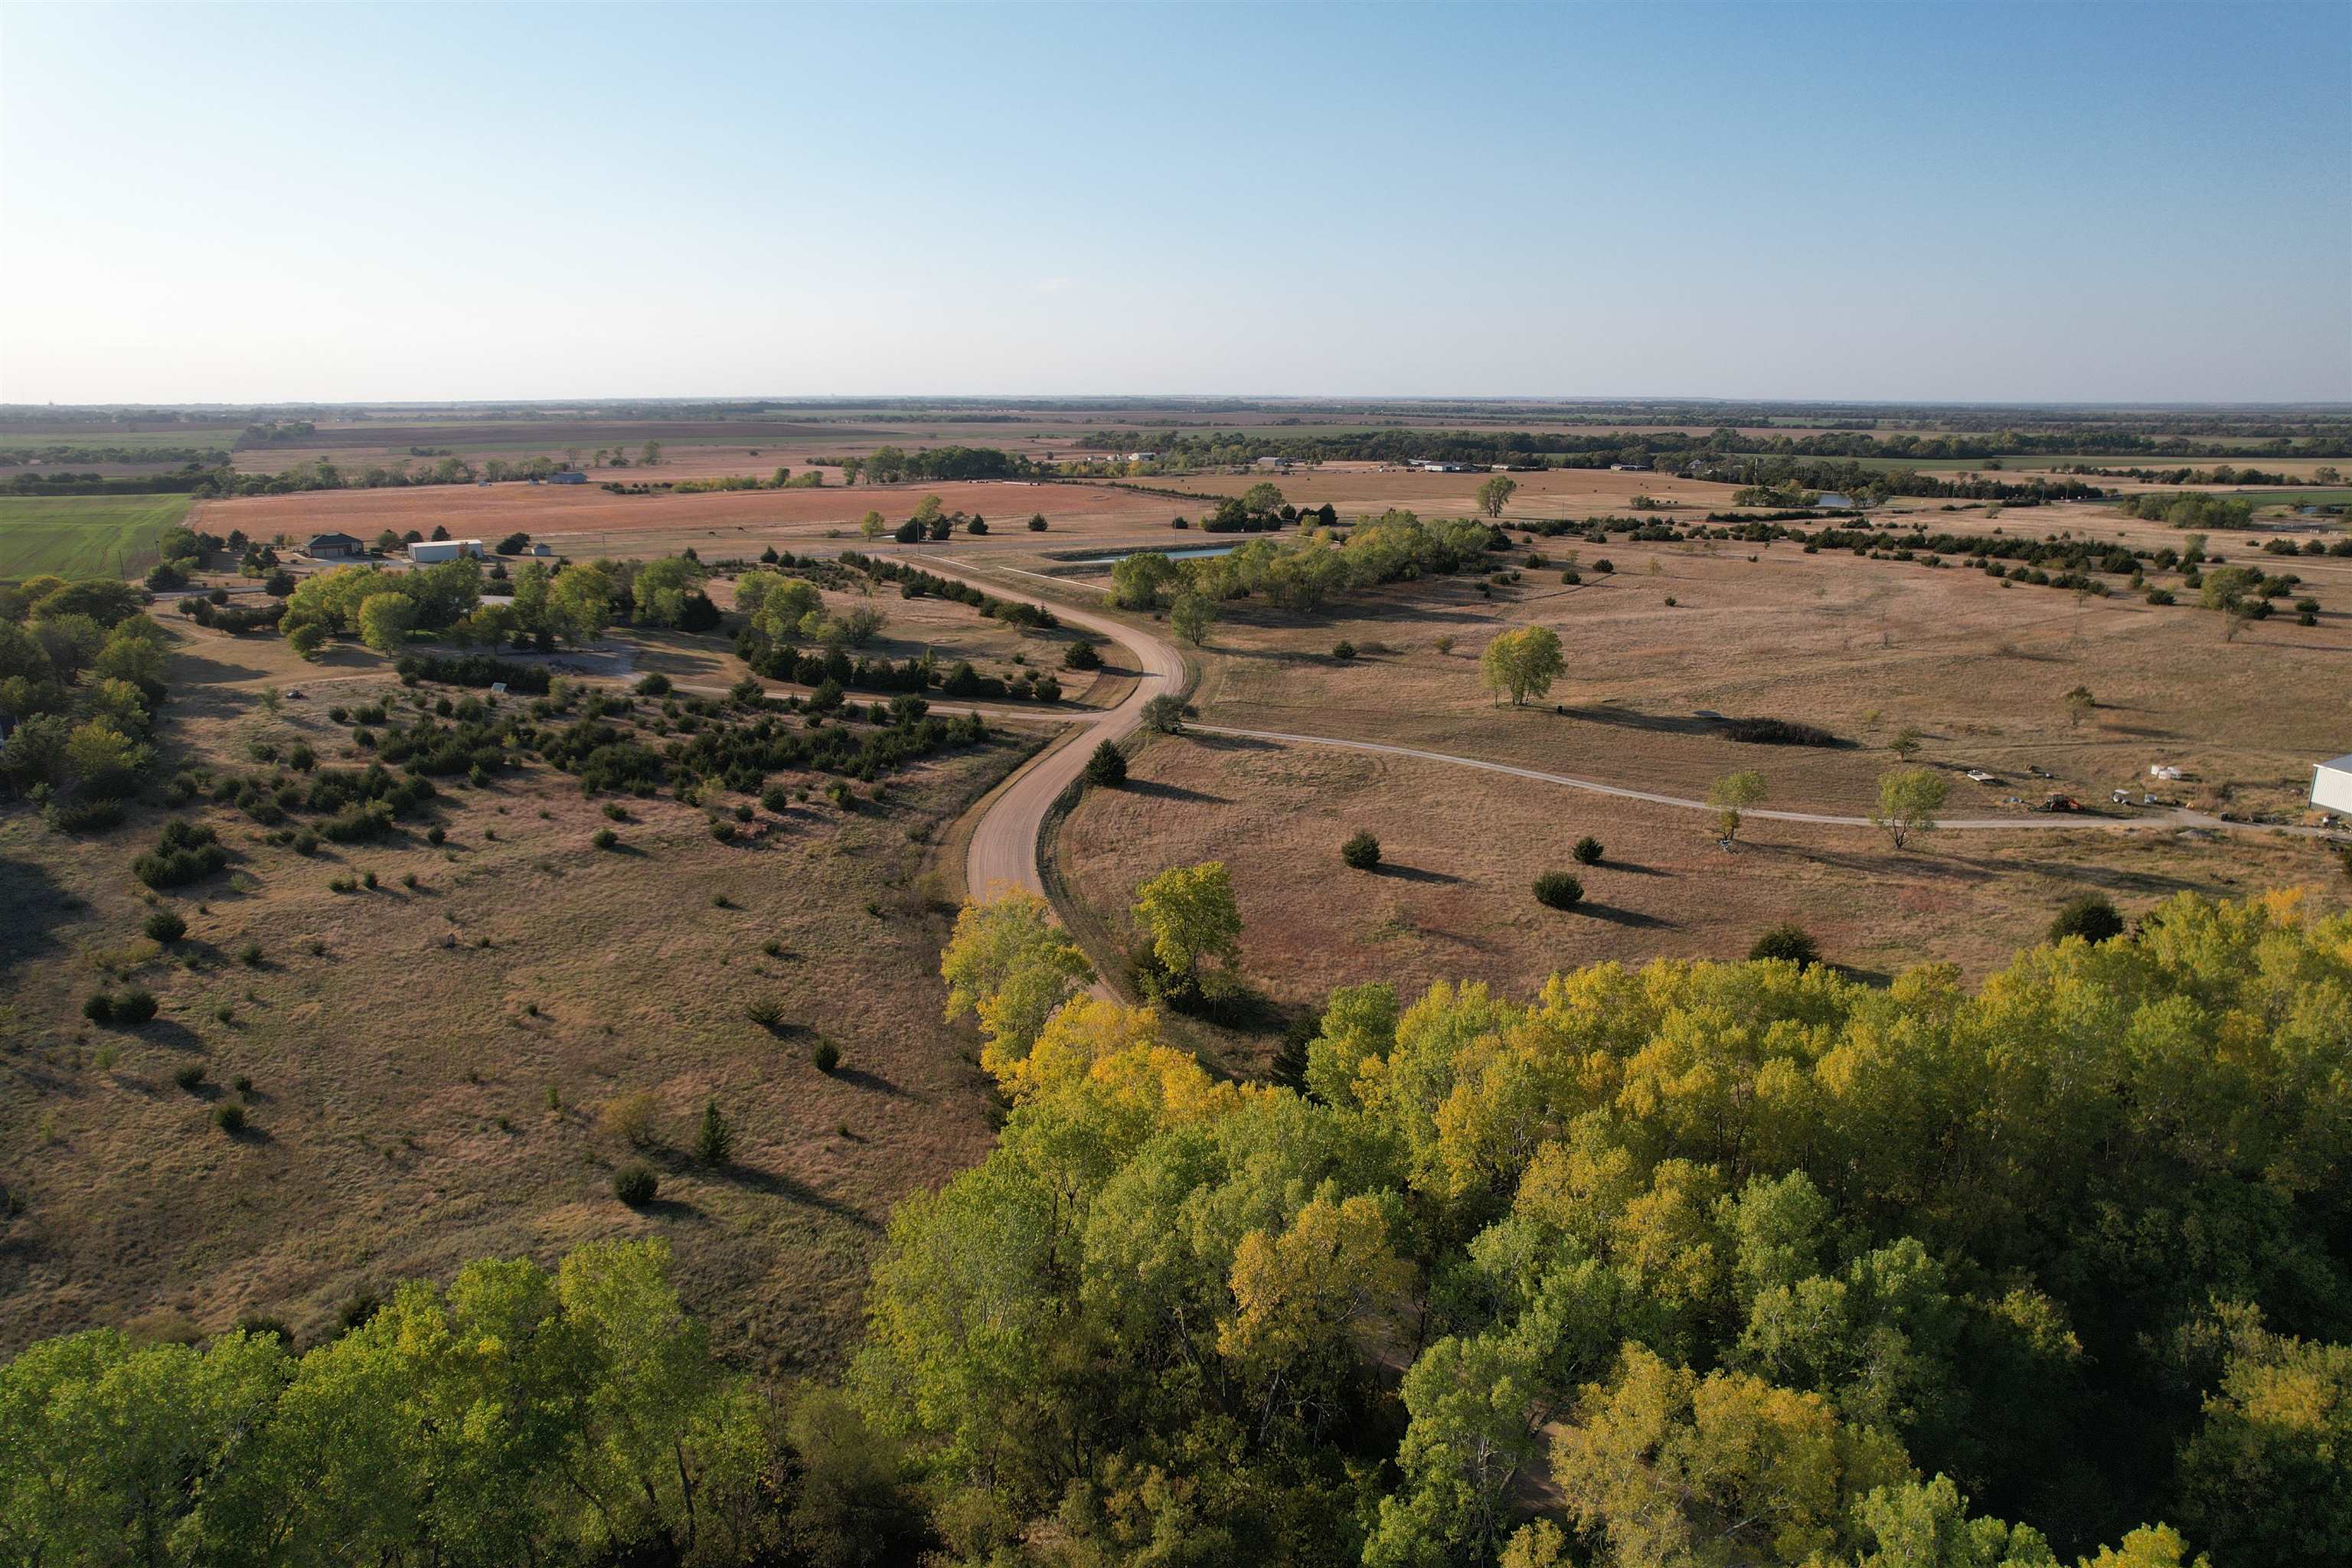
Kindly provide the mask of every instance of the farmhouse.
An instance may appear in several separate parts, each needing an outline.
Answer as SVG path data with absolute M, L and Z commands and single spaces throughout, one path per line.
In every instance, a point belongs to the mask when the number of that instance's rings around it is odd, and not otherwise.
M 2352 753 L 2315 765 L 2310 799 L 2315 806 L 2335 811 L 2352 812 Z
M 314 558 L 328 559 L 353 558 L 364 552 L 363 541 L 341 532 L 329 532 L 311 536 L 306 547 L 306 552 Z
M 412 542 L 407 549 L 412 563 L 425 563 L 449 561 L 466 556 L 481 557 L 484 553 L 483 542 L 477 538 Z

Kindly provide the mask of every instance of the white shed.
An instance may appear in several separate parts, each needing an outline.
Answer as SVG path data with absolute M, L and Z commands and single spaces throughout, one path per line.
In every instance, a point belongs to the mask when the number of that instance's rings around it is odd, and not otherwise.
M 478 539 L 450 539 L 413 543 L 408 548 L 409 559 L 415 563 L 428 563 L 455 560 L 464 556 L 481 557 L 484 553 L 483 542 Z
M 2352 753 L 2315 765 L 2310 799 L 2314 805 L 2327 810 L 2352 813 Z

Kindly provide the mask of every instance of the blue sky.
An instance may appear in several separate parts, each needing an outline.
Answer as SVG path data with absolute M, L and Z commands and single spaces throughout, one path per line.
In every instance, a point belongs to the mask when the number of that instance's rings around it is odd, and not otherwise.
M 1247 5 L 0 5 L 0 401 L 909 394 L 1192 393 L 2151 400 L 2352 400 L 2352 5 L 1709 5 L 1627 6 Z

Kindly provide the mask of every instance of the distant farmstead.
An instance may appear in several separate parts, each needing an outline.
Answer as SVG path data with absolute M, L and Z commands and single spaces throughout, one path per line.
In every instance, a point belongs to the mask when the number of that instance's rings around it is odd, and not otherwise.
M 330 559 L 356 557 L 364 552 L 363 541 L 341 532 L 330 532 L 312 536 L 306 546 L 306 553 L 315 558 Z
M 548 482 L 561 484 L 585 484 L 589 478 L 585 472 L 577 470 L 559 470 L 548 475 Z
M 408 548 L 409 558 L 415 563 L 428 563 L 450 561 L 468 556 L 478 558 L 484 554 L 483 542 L 478 539 L 451 540 L 413 542 Z

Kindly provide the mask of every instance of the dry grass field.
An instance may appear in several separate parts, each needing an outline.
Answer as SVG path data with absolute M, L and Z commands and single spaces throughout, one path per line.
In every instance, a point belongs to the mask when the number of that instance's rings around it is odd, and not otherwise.
M 2221 616 L 2183 605 L 2160 609 L 2121 595 L 2080 605 L 2063 591 L 2002 584 L 1975 573 L 1771 546 L 1641 544 L 1578 545 L 1582 584 L 1559 582 L 1560 542 L 1539 544 L 1551 564 L 1489 595 L 1472 578 L 1436 579 L 1353 596 L 1310 621 L 1262 607 L 1233 605 L 1213 636 L 1197 703 L 1206 721 L 1243 728 L 1377 740 L 1486 758 L 1633 787 L 1697 795 L 1720 773 L 1752 767 L 1767 774 L 1775 807 L 1846 814 L 1866 812 L 1894 736 L 1907 727 L 1923 731 L 1922 761 L 2000 775 L 1999 787 L 1956 779 L 1951 814 L 1996 815 L 2011 795 L 2036 801 L 2047 784 L 2026 774 L 2036 764 L 2080 793 L 2143 785 L 2154 763 L 2188 769 L 2185 799 L 2252 810 L 2284 805 L 2307 785 L 2311 762 L 2342 752 L 2352 680 L 2352 581 L 2314 589 L 2330 607 L 2314 628 L 2275 616 L 2225 642 Z M 1568 670 L 1541 707 L 1497 708 L 1481 685 L 1476 654 L 1498 630 L 1547 625 L 1562 637 Z M 1799 721 L 1854 742 L 1844 750 L 1740 744 L 1723 738 L 1705 713 Z M 2076 723 L 2063 695 L 2086 684 L 2100 705 Z M 1341 638 L 1364 650 L 1351 662 L 1330 657 Z
M 1167 481 L 1186 489 L 1236 496 L 1260 481 L 1275 483 L 1288 500 L 1302 507 L 1334 506 L 1341 514 L 1376 513 L 1394 506 L 1429 517 L 1476 515 L 1476 491 L 1492 475 L 1485 472 L 1433 473 L 1375 465 L 1336 465 L 1262 475 L 1197 475 Z M 1727 508 L 1738 487 L 1657 473 L 1578 468 L 1508 474 L 1517 486 L 1505 509 L 1504 518 L 1579 518 L 1607 513 L 1629 514 L 1633 498 L 1642 495 L 1675 503 L 1660 520 L 1702 517 L 1710 510 Z
M 1127 788 L 1089 792 L 1061 829 L 1058 855 L 1072 891 L 1122 930 L 1135 884 L 1171 865 L 1216 858 L 1228 863 L 1244 922 L 1242 973 L 1252 986 L 1291 1010 L 1316 1005 L 1333 985 L 1387 980 L 1409 994 L 1437 980 L 1480 980 L 1511 994 L 1532 994 L 1552 971 L 1608 960 L 1743 957 L 1759 931 L 1786 919 L 1806 927 L 1831 961 L 1880 979 L 1922 962 L 1952 962 L 1975 980 L 2041 938 L 2058 905 L 2079 892 L 2103 890 L 2129 914 L 2184 889 L 2233 897 L 2273 887 L 2311 886 L 2320 906 L 2341 908 L 2352 888 L 2325 847 L 2305 838 L 2101 831 L 1942 833 L 1897 854 L 1875 831 L 1750 820 L 1735 853 L 1717 847 L 1710 816 L 1402 758 L 1213 736 L 1158 738 L 1136 757 Z M 1558 868 L 1580 877 L 1587 901 L 1568 912 L 1538 906 L 1529 891 L 1536 874 Z M 1384 862 L 1370 873 L 1346 869 L 1338 848 L 1360 828 L 1381 839 Z M 1262 1057 L 1272 1042 L 1236 1040 L 1205 1030 L 1229 1063 Z M 1606 846 L 1600 866 L 1578 867 L 1569 851 L 1587 833 Z
M 2352 595 L 2306 572 L 2329 608 L 2315 628 L 2276 616 L 2225 642 L 2219 615 L 1998 583 L 1977 573 L 1773 547 L 1577 542 L 1584 583 L 1559 582 L 1566 544 L 1539 542 L 1551 564 L 1512 585 L 1436 578 L 1349 596 L 1313 617 L 1234 603 L 1210 635 L 1193 701 L 1200 724 L 1399 744 L 1696 799 L 1734 769 L 1764 773 L 1771 808 L 1866 816 L 1899 731 L 1922 731 L 1921 762 L 1948 773 L 1948 817 L 2019 816 L 2020 831 L 1947 831 L 1898 854 L 1876 830 L 1752 819 L 1736 854 L 1717 848 L 1711 816 L 1415 759 L 1198 733 L 1155 741 L 1138 756 L 1128 790 L 1090 792 L 1062 828 L 1055 859 L 1072 892 L 1118 927 L 1136 882 L 1168 865 L 1214 858 L 1231 864 L 1246 921 L 1244 973 L 1287 1007 L 1309 1004 L 1335 983 L 1474 977 L 1525 990 L 1555 968 L 1604 959 L 1742 956 L 1759 931 L 1784 918 L 1807 926 L 1834 960 L 1875 975 L 1943 960 L 1979 975 L 2037 938 L 2064 898 L 2100 889 L 2130 911 L 2184 888 L 2219 894 L 2307 884 L 2329 905 L 2352 892 L 2329 845 L 2285 836 L 2106 830 L 2129 811 L 2053 831 L 2022 808 L 2054 784 L 2105 807 L 2110 787 L 2145 787 L 2151 763 L 2185 767 L 2189 779 L 2156 789 L 2208 810 L 2297 812 L 2315 762 L 2352 745 Z M 1499 708 L 1482 688 L 1476 654 L 1501 629 L 1549 626 L 1562 637 L 1569 670 L 1542 704 Z M 1840 749 L 1743 744 L 1725 737 L 1708 713 L 1808 722 L 1855 742 Z M 1590 901 L 1566 915 L 1536 905 L 1530 879 L 1551 868 L 1580 870 Z M 1337 847 L 1359 827 L 1381 838 L 1388 864 L 1371 876 L 1343 869 Z M 1589 832 L 1609 847 L 1600 868 L 1575 868 L 1570 847 Z M 2062 694 L 2088 684 L 2099 705 L 2077 722 Z M 1230 1060 L 1266 1047 L 1204 1031 Z M 1999 775 L 1991 786 L 1958 776 L 1969 766 Z
M 16 1208 L 0 1231 L 0 1348 L 103 1321 L 167 1335 L 268 1313 L 314 1333 L 353 1295 L 487 1255 L 552 1258 L 585 1239 L 659 1232 L 672 1240 L 686 1293 L 730 1346 L 775 1372 L 827 1363 L 847 1341 L 867 1259 L 892 1203 L 978 1158 L 992 1135 L 986 1087 L 941 1016 L 936 956 L 945 931 L 923 868 L 943 826 L 1025 753 L 1029 742 L 1004 738 L 893 774 L 887 800 L 843 810 L 815 796 L 749 841 L 715 843 L 701 810 L 667 797 L 628 801 L 615 823 L 568 777 L 535 763 L 476 790 L 457 780 L 395 840 L 298 854 L 226 806 L 196 805 L 233 851 L 227 875 L 153 898 L 128 872 L 165 814 L 150 808 L 96 839 L 55 836 L 23 805 L 0 814 L 0 1178 Z M 328 766 L 359 759 L 326 706 L 402 690 L 358 662 L 279 669 L 282 644 L 208 638 L 182 645 L 169 739 L 188 755 L 243 768 L 252 742 L 308 740 Z M 158 996 L 158 1017 L 130 1031 L 85 1022 L 84 997 L 132 984 Z M 739 1131 L 732 1165 L 707 1170 L 686 1153 L 707 1100 L 716 1100 Z M 660 1200 L 635 1212 L 612 1198 L 612 1170 L 635 1156 L 663 1171 Z M 635 1152 L 604 1112 L 649 1095 L 649 1149 Z M 183 911 L 188 936 L 167 950 L 141 932 L 154 902 Z M 231 1137 L 210 1120 L 225 1098 L 250 1107 L 249 1130 Z M 270 713 L 259 689 L 299 682 L 307 695 Z M 839 1047 L 842 1068 L 828 1077 L 810 1058 L 819 1040 Z M 765 999 L 781 1010 L 774 1028 L 753 1024 L 744 1009 Z M 609 826 L 622 847 L 600 851 L 590 837 Z M 337 892 L 334 882 L 370 874 L 376 885 Z
M 947 510 L 979 513 L 990 520 L 992 540 L 1017 544 L 1035 537 L 1024 529 L 1027 517 L 1042 510 L 1051 521 L 1050 542 L 1095 542 L 1156 524 L 1160 530 L 1181 506 L 1159 497 L 1076 484 L 972 481 L 677 495 L 613 495 L 598 487 L 517 484 L 320 491 L 204 502 L 194 525 L 223 535 L 238 528 L 253 538 L 300 538 L 335 529 L 370 540 L 387 528 L 398 532 L 446 526 L 453 535 L 493 541 L 519 530 L 577 555 L 671 553 L 689 543 L 706 556 L 754 555 L 765 545 L 799 549 L 819 542 L 856 545 L 858 521 L 869 509 L 878 510 L 896 527 L 928 494 L 937 494 Z

